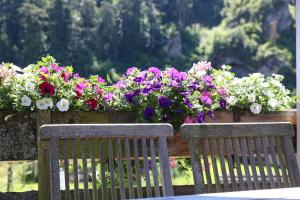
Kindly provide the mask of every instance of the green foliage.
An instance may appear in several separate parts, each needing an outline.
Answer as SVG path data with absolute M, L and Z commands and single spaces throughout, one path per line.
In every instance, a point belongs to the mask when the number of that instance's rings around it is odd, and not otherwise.
M 2 0 L 0 4 L 0 61 L 11 62 L 24 67 L 38 59 L 49 54 L 54 56 L 64 65 L 74 65 L 76 71 L 86 76 L 97 72 L 103 75 L 109 74 L 112 80 L 117 80 L 120 74 L 128 67 L 137 66 L 143 69 L 147 66 L 157 66 L 162 68 L 173 66 L 181 70 L 185 70 L 194 62 L 205 59 L 211 60 L 216 67 L 225 64 L 232 65 L 237 75 L 242 76 L 259 71 L 269 75 L 281 72 L 288 76 L 286 82 L 289 88 L 295 88 L 295 6 L 292 1 L 280 0 L 151 0 L 144 1 L 136 0 L 22 0 L 15 1 Z

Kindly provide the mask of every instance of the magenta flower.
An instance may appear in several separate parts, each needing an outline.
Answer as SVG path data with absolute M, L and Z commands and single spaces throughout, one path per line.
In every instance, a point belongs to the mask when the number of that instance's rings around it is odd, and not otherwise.
M 112 101 L 113 99 L 113 92 L 110 92 L 104 95 L 104 100 L 107 101 Z
M 88 99 L 86 102 L 90 110 L 95 110 L 97 107 L 97 101 L 94 99 Z
M 49 71 L 47 67 L 42 66 L 42 68 L 41 66 L 39 70 L 44 73 L 47 74 L 49 73 Z
M 60 67 L 55 64 L 51 64 L 51 69 L 52 69 L 57 72 L 61 72 L 62 71 L 62 67 Z
M 125 88 L 126 86 L 126 84 L 121 80 L 119 80 L 115 85 L 115 87 L 120 88 Z
M 51 94 L 49 95 L 52 96 L 55 94 L 55 87 L 51 84 L 48 82 L 44 82 L 39 85 L 40 93 L 43 95 Z
M 229 92 L 228 91 L 225 87 L 221 86 L 221 87 L 217 89 L 217 92 L 220 96 L 227 97 L 229 96 Z
M 128 76 L 132 74 L 133 72 L 137 70 L 137 68 L 135 67 L 130 67 L 132 68 L 128 68 L 126 72 L 126 76 L 127 74 Z
M 67 71 L 66 72 L 61 74 L 61 76 L 65 82 L 66 82 L 70 81 L 68 79 L 73 75 Z
M 101 84 L 106 83 L 106 82 L 102 77 L 98 76 L 98 82 Z
M 75 86 L 75 92 L 77 96 L 77 98 L 80 98 L 81 97 L 83 93 L 85 88 L 87 87 L 84 82 L 81 82 Z
M 95 91 L 96 89 L 97 94 L 101 95 L 105 92 L 103 90 L 98 87 L 100 86 L 94 86 Z
M 189 116 L 188 115 L 185 119 L 184 123 L 194 123 L 195 121 L 195 119 L 193 117 Z
M 207 105 L 211 105 L 213 103 L 211 95 L 211 92 L 210 92 L 205 91 L 201 93 L 201 102 L 207 104 Z

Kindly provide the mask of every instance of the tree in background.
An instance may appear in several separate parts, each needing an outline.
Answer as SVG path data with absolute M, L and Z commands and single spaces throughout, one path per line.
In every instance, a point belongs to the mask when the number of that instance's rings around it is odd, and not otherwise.
M 201 60 L 210 60 L 216 68 L 223 64 L 230 64 L 238 75 L 245 75 L 259 71 L 269 75 L 273 73 L 281 73 L 288 77 L 285 84 L 290 88 L 295 88 L 295 0 L 152 0 L 20 0 L 16 1 L 2 0 L 0 4 L 0 61 L 13 62 L 21 66 L 25 66 L 36 61 L 40 56 L 50 54 L 56 57 L 58 61 L 65 65 L 74 65 L 75 70 L 86 76 L 92 73 L 108 74 L 115 78 L 128 67 L 132 66 L 147 67 L 151 65 L 162 67 L 174 66 L 180 69 L 187 69 L 195 62 Z

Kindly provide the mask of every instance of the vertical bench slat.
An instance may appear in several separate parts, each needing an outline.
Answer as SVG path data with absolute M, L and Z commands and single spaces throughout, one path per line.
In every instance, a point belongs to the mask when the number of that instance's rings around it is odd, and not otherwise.
M 134 154 L 135 162 L 136 176 L 137 188 L 138 198 L 142 198 L 143 196 L 142 188 L 141 183 L 140 167 L 139 158 L 138 139 L 134 139 Z
M 118 165 L 118 169 L 120 184 L 120 193 L 121 199 L 126 199 L 126 196 L 124 186 L 124 176 L 123 171 L 122 154 L 122 148 L 121 141 L 118 137 L 117 142 L 117 157 Z
M 76 148 L 77 150 L 77 141 L 76 139 L 72 139 L 72 152 L 73 164 L 74 180 L 74 198 L 75 200 L 79 200 L 79 186 L 78 179 L 79 181 L 78 176 L 78 166 L 77 153 Z
M 156 159 L 155 151 L 155 147 L 154 142 L 155 142 L 153 138 L 150 138 L 150 147 L 151 153 L 150 151 L 151 155 L 151 164 L 152 172 L 153 176 L 154 186 L 155 197 L 159 197 L 160 195 L 160 191 L 158 177 L 158 173 Z
M 233 161 L 232 159 L 233 151 L 231 138 L 228 138 L 224 139 L 226 147 L 226 152 L 228 164 L 230 176 L 231 182 L 233 189 L 233 190 L 237 191 L 238 190 L 236 181 L 236 177 L 235 175 Z
M 93 199 L 96 200 L 98 199 L 98 192 L 97 187 L 96 183 L 97 185 L 96 173 L 96 169 L 95 152 L 95 148 L 96 146 L 95 141 L 91 141 L 90 143 L 91 143 L 90 149 L 91 159 L 92 175 L 93 192 Z
M 262 153 L 261 146 L 259 138 L 254 138 L 255 146 L 256 150 L 256 154 L 258 161 L 260 176 L 263 187 L 264 188 L 268 188 L 266 182 L 266 178 L 263 164 L 263 160 L 261 154 Z
M 224 155 L 223 150 L 224 152 L 224 147 L 223 142 L 224 144 L 224 139 L 222 138 L 218 138 L 216 139 L 217 141 L 217 146 L 220 162 L 221 169 L 223 182 L 224 184 L 224 192 L 229 191 L 229 187 L 227 174 L 225 162 Z
M 101 140 L 99 140 L 99 151 L 100 163 L 101 179 L 101 185 L 102 199 L 108 199 L 107 189 L 106 182 L 105 169 L 104 154 L 103 141 Z
M 267 168 L 267 169 L 269 180 L 270 185 L 271 189 L 275 188 L 275 184 L 274 182 L 273 175 L 270 162 L 269 160 L 269 156 L 267 148 L 269 146 L 267 140 L 267 138 L 266 137 L 262 137 L 261 140 L 263 151 L 264 158 Z
M 71 199 L 70 195 L 70 191 L 69 182 L 70 182 L 69 177 L 69 167 L 68 150 L 68 140 L 64 139 L 66 140 L 63 140 L 64 158 L 64 164 L 65 180 L 65 198 L 66 200 L 70 200 Z
M 281 180 L 278 164 L 278 162 L 275 152 L 275 148 L 273 139 L 274 139 L 273 137 L 269 137 L 268 140 L 270 150 L 272 159 L 272 162 L 274 166 L 275 170 L 276 182 L 278 187 L 284 187 L 284 186 Z
M 109 164 L 110 175 L 111 183 L 111 195 L 112 199 L 117 199 L 116 186 L 115 178 L 114 165 L 114 156 L 112 140 L 110 138 L 108 141 L 108 148 Z
M 246 178 L 248 190 L 253 190 L 253 187 L 250 173 L 249 168 L 249 164 L 247 158 L 247 152 L 248 154 L 247 147 L 246 139 L 245 137 L 241 137 L 240 140 L 240 144 L 242 156 L 243 162 Z
M 148 157 L 147 146 L 146 139 L 143 138 L 142 141 L 142 148 L 143 156 L 144 166 L 143 170 L 145 175 L 146 185 L 147 197 L 152 197 L 152 192 L 151 188 L 150 177 L 149 170 L 150 170 L 148 161 Z
M 240 190 L 245 190 L 245 184 L 244 186 L 243 176 L 241 168 L 241 164 L 239 158 L 239 154 L 237 153 L 239 149 L 240 144 L 239 143 L 239 139 L 237 138 L 232 138 L 233 145 L 234 161 L 235 159 L 236 168 L 238 176 L 239 184 Z
M 83 170 L 84 192 L 84 196 L 85 200 L 89 200 L 89 196 L 88 179 L 88 173 L 87 164 L 86 153 L 87 147 L 86 142 L 88 142 L 84 140 L 80 140 L 80 144 L 82 152 L 82 160 Z
M 216 192 L 221 192 L 221 190 L 222 192 L 219 178 L 218 167 L 216 161 L 217 157 L 215 155 L 215 148 L 216 146 L 214 140 L 216 139 L 212 138 L 208 138 L 209 148 L 210 146 L 211 158 L 212 166 L 214 175 L 216 190 Z
M 192 170 L 193 174 L 194 184 L 196 185 L 195 190 L 196 193 L 199 194 L 204 192 L 204 179 L 202 173 L 202 168 L 200 162 L 201 157 L 200 159 L 198 156 L 198 148 L 195 148 L 195 150 L 190 152 L 190 157 L 192 165 Z M 198 147 L 198 145 L 192 144 L 198 141 L 192 140 L 190 139 L 188 142 L 189 148 L 192 149 L 195 147 Z
M 126 160 L 127 172 L 128 176 L 129 192 L 129 198 L 131 199 L 135 198 L 133 184 L 133 180 L 132 169 L 130 151 L 129 139 L 127 137 L 125 140 L 125 144 Z
M 51 184 L 51 199 L 54 200 L 59 200 L 61 199 L 60 188 L 60 177 L 59 173 L 60 173 L 59 165 L 58 146 L 57 138 L 52 138 L 50 140 L 50 144 L 51 148 L 50 150 L 51 168 L 51 180 L 50 178 Z
M 162 186 L 163 196 L 174 196 L 173 188 L 172 186 L 171 175 L 170 170 L 168 153 L 167 146 L 167 139 L 164 135 L 164 137 L 159 137 L 158 147 L 159 151 L 159 155 L 160 167 L 161 174 Z
M 293 187 L 298 187 L 300 186 L 300 182 L 299 167 L 298 167 L 296 158 L 294 155 L 294 151 L 292 142 L 289 135 L 285 135 L 282 139 L 282 145 L 284 150 L 286 161 L 290 179 L 292 183 Z
M 254 184 L 254 188 L 257 190 L 260 189 L 260 185 L 258 181 L 258 177 L 255 163 L 254 156 L 254 152 L 253 154 L 254 149 L 253 138 L 251 137 L 246 138 L 249 152 L 249 157 L 251 168 Z
M 206 178 L 207 184 L 207 188 L 208 192 L 212 192 L 212 181 L 210 171 L 210 165 L 208 159 L 209 149 L 208 142 L 206 138 L 205 137 L 202 141 L 203 149 L 203 155 L 205 171 Z
M 284 183 L 285 187 L 291 187 L 290 181 L 289 181 L 287 173 L 286 164 L 285 164 L 283 152 L 282 153 L 281 141 L 280 137 L 275 137 L 275 140 L 276 148 L 279 160 L 279 164 L 281 169 L 282 177 L 283 175 Z

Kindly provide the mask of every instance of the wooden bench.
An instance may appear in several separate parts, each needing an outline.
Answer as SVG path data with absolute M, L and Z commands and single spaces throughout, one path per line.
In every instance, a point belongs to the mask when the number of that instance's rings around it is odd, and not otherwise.
M 188 141 L 193 171 L 195 186 L 196 193 L 212 192 L 216 192 L 274 188 L 300 186 L 300 180 L 299 171 L 290 136 L 294 132 L 292 124 L 284 122 L 271 123 L 266 122 L 262 123 L 240 123 L 200 124 L 185 124 L 180 128 L 184 138 Z
M 166 138 L 173 135 L 173 129 L 171 125 L 167 124 L 75 124 L 63 124 L 61 125 L 43 125 L 40 130 L 40 139 L 43 144 L 46 157 L 38 158 L 47 163 L 48 169 L 48 173 L 42 174 L 41 180 L 43 180 L 41 189 L 39 189 L 40 199 L 46 200 L 47 199 L 57 200 L 61 199 L 60 168 L 64 170 L 64 199 L 79 199 L 81 189 L 84 194 L 84 199 L 117 199 L 151 197 L 168 196 L 173 196 L 173 191 L 170 171 Z M 83 179 L 81 184 L 78 175 L 82 172 Z M 75 180 L 71 183 L 71 179 Z

